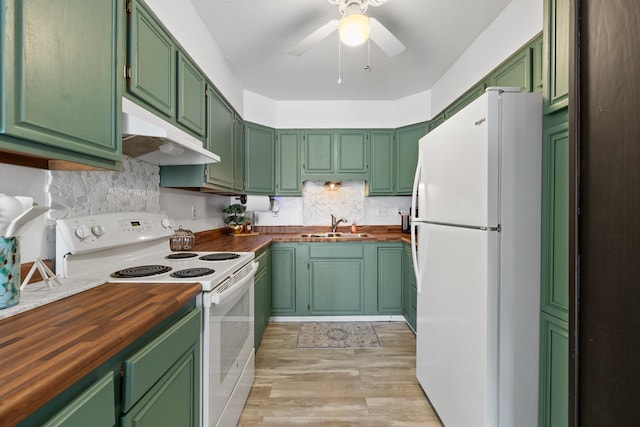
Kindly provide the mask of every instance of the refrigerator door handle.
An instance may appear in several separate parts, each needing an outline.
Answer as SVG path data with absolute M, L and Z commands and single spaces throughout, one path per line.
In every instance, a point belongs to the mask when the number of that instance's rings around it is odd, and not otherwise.
M 418 188 L 422 171 L 422 151 L 419 146 L 418 162 L 417 163 L 412 192 L 411 207 L 411 221 L 410 225 L 411 235 L 411 246 L 413 265 L 414 272 L 416 279 L 417 293 L 421 294 L 421 272 L 418 264 L 417 253 L 417 248 L 416 229 L 419 225 L 416 221 L 420 219 L 416 215 Z M 426 246 L 422 250 L 426 250 Z

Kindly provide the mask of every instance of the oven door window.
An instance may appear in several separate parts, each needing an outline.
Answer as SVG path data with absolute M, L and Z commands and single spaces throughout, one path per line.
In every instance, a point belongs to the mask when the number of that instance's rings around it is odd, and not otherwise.
M 209 351 L 210 364 L 209 369 L 209 390 L 210 420 L 217 420 L 221 413 L 228 398 L 231 394 L 240 377 L 246 362 L 249 358 L 253 347 L 254 336 L 253 315 L 253 280 L 251 284 L 243 291 L 219 304 L 212 304 L 209 319 L 210 332 Z

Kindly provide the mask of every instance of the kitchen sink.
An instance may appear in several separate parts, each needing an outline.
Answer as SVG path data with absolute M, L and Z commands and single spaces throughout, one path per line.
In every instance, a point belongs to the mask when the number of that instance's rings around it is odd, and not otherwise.
M 305 233 L 300 235 L 300 237 L 305 238 L 369 238 L 373 236 L 365 233 L 353 233 L 331 232 L 325 233 Z

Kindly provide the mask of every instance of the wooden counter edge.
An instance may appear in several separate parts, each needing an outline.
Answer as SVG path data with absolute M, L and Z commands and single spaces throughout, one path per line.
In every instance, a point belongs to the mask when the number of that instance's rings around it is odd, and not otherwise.
M 30 348 L 38 345 L 25 337 L 25 342 L 16 341 L 0 347 L 0 358 L 3 362 L 0 372 L 0 425 L 13 425 L 19 423 L 46 403 L 103 364 L 184 306 L 201 292 L 201 285 L 194 283 L 188 284 L 114 284 L 108 283 L 3 320 L 0 324 L 0 336 L 22 328 L 37 328 L 39 322 L 44 328 L 51 320 L 48 314 L 59 312 L 72 312 L 77 303 L 82 302 L 91 306 L 99 306 L 105 289 L 112 293 L 122 289 L 135 287 L 148 293 L 157 292 L 166 294 L 146 307 L 136 308 L 130 318 L 117 311 L 118 317 L 110 320 L 118 327 L 89 345 L 80 335 L 73 344 L 65 341 L 65 347 L 75 345 L 82 356 L 56 364 L 57 360 L 53 358 L 51 367 L 39 360 L 19 360 L 24 370 L 36 372 L 20 372 L 9 359 L 11 352 L 19 349 L 21 345 Z M 64 325 L 63 335 L 67 335 L 73 324 Z

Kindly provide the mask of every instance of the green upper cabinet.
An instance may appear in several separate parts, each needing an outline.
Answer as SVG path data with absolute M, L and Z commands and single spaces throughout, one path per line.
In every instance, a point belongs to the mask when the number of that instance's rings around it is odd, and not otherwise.
M 368 179 L 369 152 L 368 147 L 368 130 L 337 130 L 315 129 L 303 131 L 303 146 L 302 179 L 326 180 L 337 179 Z
M 245 157 L 245 149 L 244 145 L 245 135 L 244 125 L 242 120 L 236 113 L 234 116 L 234 132 L 233 136 L 234 140 L 233 150 L 234 172 L 234 183 L 233 188 L 238 192 L 244 191 L 245 187 L 245 169 L 244 165 Z
M 262 194 L 271 195 L 275 194 L 275 130 L 267 127 L 251 123 L 245 123 L 245 191 L 250 194 Z
M 474 100 L 483 94 L 486 88 L 486 84 L 483 82 L 475 86 L 466 92 L 449 106 L 445 109 L 444 114 L 444 118 L 447 119 L 453 116 L 454 114 L 462 109 Z M 434 123 L 431 126 L 432 129 L 438 125 Z
M 395 191 L 395 150 L 393 130 L 372 130 L 370 133 L 370 174 L 368 184 L 368 196 L 383 195 L 392 195 Z
M 124 25 L 122 0 L 69 0 L 64 2 L 40 2 L 2 1 L 0 16 L 3 31 L 0 39 L 2 72 L 0 83 L 0 149 L 51 159 L 61 159 L 94 166 L 116 169 L 120 167 L 121 155 L 121 92 L 123 53 L 120 34 Z
M 530 48 L 532 57 L 532 91 L 535 92 L 539 92 L 539 93 L 543 91 L 543 79 L 544 81 L 543 72 L 543 42 L 542 37 L 537 37 L 534 41 Z
M 205 119 L 206 101 L 206 87 L 207 83 L 204 76 L 198 69 L 182 52 L 178 52 L 177 64 L 178 68 L 177 76 L 178 80 L 178 86 L 177 121 L 203 139 L 206 133 L 206 123 Z
M 569 80 L 569 46 L 570 0 L 544 0 L 543 41 L 543 68 L 545 72 L 543 76 L 544 80 L 544 113 L 550 113 L 568 105 Z
M 531 50 L 527 48 L 518 52 L 494 71 L 489 79 L 489 86 L 514 87 L 520 87 L 523 92 L 530 92 L 532 88 L 531 69 Z
M 541 300 L 541 310 L 568 322 L 569 294 L 569 165 L 569 143 L 567 115 L 565 111 L 544 118 L 543 144 L 542 219 Z
M 221 160 L 217 163 L 212 163 L 207 166 L 207 183 L 230 189 L 234 189 L 234 112 L 214 91 L 209 90 L 207 114 L 207 146 L 209 150 L 219 155 Z
M 276 138 L 276 195 L 291 196 L 301 196 L 302 192 L 301 173 L 301 169 L 300 165 L 302 145 L 301 144 L 301 133 L 297 130 L 278 130 Z
M 396 130 L 396 191 L 397 195 L 410 195 L 412 191 L 414 177 L 417 164 L 418 154 L 418 140 L 428 132 L 428 123 L 420 123 L 418 124 L 404 127 Z
M 147 105 L 153 108 L 155 112 L 169 119 L 175 119 L 176 113 L 176 46 L 170 35 L 158 24 L 153 16 L 144 8 L 140 2 L 133 0 L 131 4 L 131 11 L 129 31 L 129 52 L 128 62 L 131 69 L 131 76 L 128 82 L 128 92 Z
M 331 130 L 321 130 L 307 130 L 303 132 L 303 162 L 302 167 L 303 171 L 303 175 L 311 175 L 316 174 L 321 175 L 332 174 L 335 172 L 334 163 L 334 149 L 335 131 Z
M 368 156 L 368 131 L 362 130 L 342 130 L 337 132 L 337 147 L 336 151 L 337 157 L 336 161 L 338 174 L 357 174 L 365 178 L 367 177 L 369 159 Z

